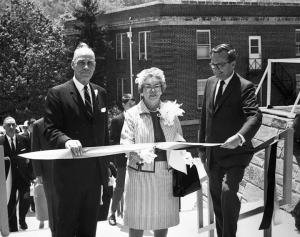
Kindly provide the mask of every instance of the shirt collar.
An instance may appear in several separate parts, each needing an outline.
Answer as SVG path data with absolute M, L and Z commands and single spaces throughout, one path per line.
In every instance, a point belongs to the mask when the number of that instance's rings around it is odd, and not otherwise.
M 9 142 L 11 141 L 11 137 L 6 134 L 6 136 Z M 16 139 L 16 135 L 15 135 L 12 137 L 13 141 L 17 140 Z
M 231 75 L 231 76 L 224 80 L 224 82 L 227 86 L 228 85 L 234 74 L 234 70 L 232 74 Z M 220 81 L 220 80 L 219 79 L 219 81 Z
M 73 81 L 75 85 L 79 92 L 83 90 L 84 90 L 84 85 L 78 81 L 75 77 L 74 75 L 73 80 Z M 87 84 L 88 90 L 90 90 L 90 84 L 89 83 Z
M 139 103 L 140 107 L 139 105 L 140 109 L 140 114 L 146 113 L 150 114 L 150 112 L 146 106 L 143 100 L 142 99 Z M 160 109 L 160 104 L 159 107 Z

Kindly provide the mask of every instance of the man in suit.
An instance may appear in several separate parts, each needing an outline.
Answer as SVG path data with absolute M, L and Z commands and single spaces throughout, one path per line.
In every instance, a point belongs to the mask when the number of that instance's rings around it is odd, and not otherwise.
M 33 169 L 36 179 L 37 183 L 43 184 L 44 189 L 46 197 L 48 210 L 49 220 L 49 225 L 52 235 L 55 236 L 56 228 L 57 216 L 57 212 L 58 202 L 55 188 L 53 186 L 53 160 L 43 160 L 42 156 L 40 160 L 32 160 Z M 43 135 L 44 127 L 44 118 L 41 118 L 33 123 L 31 144 L 31 148 L 32 152 L 46 150 L 51 150 L 52 148 L 45 139 Z M 30 125 L 29 128 L 30 130 Z
M 110 225 L 116 225 L 116 220 L 115 213 L 118 207 L 120 201 L 123 195 L 124 189 L 126 169 L 127 158 L 126 158 L 124 153 L 115 155 L 115 162 L 117 169 L 117 173 L 116 186 L 113 192 L 113 196 L 111 208 L 110 213 L 111 213 L 108 219 Z M 120 138 L 124 122 L 126 111 L 135 105 L 135 98 L 130 94 L 124 94 L 122 97 L 122 104 L 124 111 L 113 119 L 111 124 L 110 141 L 111 145 L 115 145 L 120 144 Z
M 45 106 L 44 127 L 44 136 L 53 149 L 61 149 L 66 148 L 71 150 L 75 156 L 80 156 L 83 152 L 83 147 L 104 146 L 109 145 L 109 141 L 107 117 L 107 100 L 106 91 L 101 87 L 91 83 L 90 80 L 94 72 L 96 64 L 94 52 L 85 44 L 81 43 L 75 51 L 71 65 L 74 72 L 74 77 L 69 81 L 61 85 L 51 88 L 48 93 Z M 100 201 L 101 185 L 106 189 L 108 185 L 108 177 L 109 159 L 106 157 L 94 157 L 96 158 L 70 159 L 55 160 L 53 166 L 53 177 L 58 199 L 58 219 L 56 229 L 56 237 L 76 236 L 77 237 L 94 237 L 96 233 L 98 209 Z
M 237 195 L 239 184 L 242 180 L 245 170 L 253 156 L 251 139 L 253 138 L 260 127 L 262 118 L 262 114 L 258 107 L 254 85 L 250 82 L 240 77 L 234 70 L 236 63 L 236 53 L 234 48 L 228 44 L 221 44 L 212 49 L 210 54 L 211 60 L 210 65 L 213 71 L 214 76 L 208 79 L 206 83 L 200 121 L 199 143 L 223 143 L 218 147 L 199 149 L 199 156 L 205 165 L 209 178 L 209 186 L 216 218 L 216 226 L 218 237 L 236 237 L 237 225 L 240 209 L 240 201 Z
M 0 145 L 3 145 L 4 149 L 4 156 L 9 157 L 11 165 L 12 179 L 12 184 L 10 198 L 8 203 L 8 207 L 9 225 L 10 232 L 17 232 L 18 228 L 16 210 L 19 199 L 19 228 L 25 231 L 28 227 L 26 223 L 25 218 L 29 208 L 30 203 L 29 199 L 30 195 L 30 182 L 33 178 L 28 165 L 30 160 L 17 156 L 20 154 L 30 152 L 30 141 L 28 137 L 22 136 L 16 134 L 16 123 L 15 119 L 11 117 L 4 118 L 3 126 L 6 132 L 5 136 L 0 137 Z M 17 199 L 17 190 L 19 194 Z

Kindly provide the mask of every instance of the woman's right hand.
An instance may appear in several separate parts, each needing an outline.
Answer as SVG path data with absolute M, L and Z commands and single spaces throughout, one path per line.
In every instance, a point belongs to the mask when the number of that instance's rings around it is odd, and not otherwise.
M 154 149 L 144 149 L 140 151 L 140 157 L 142 160 L 142 162 L 148 163 L 152 163 L 157 156 L 154 152 Z

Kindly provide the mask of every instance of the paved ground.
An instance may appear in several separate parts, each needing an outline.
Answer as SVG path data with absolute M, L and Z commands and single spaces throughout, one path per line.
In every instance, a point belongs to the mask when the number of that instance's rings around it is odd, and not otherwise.
M 198 234 L 197 225 L 197 213 L 194 208 L 196 201 L 196 194 L 192 194 L 182 199 L 182 210 L 180 213 L 180 223 L 178 226 L 170 228 L 169 231 L 168 237 L 204 237 L 208 236 L 208 232 Z M 262 214 L 258 214 L 251 217 L 245 218 L 239 221 L 238 226 L 238 230 L 237 237 L 263 237 L 263 231 L 258 230 L 262 218 Z M 29 228 L 28 230 L 10 234 L 11 237 L 52 237 L 46 221 L 45 225 L 45 229 L 38 230 L 39 223 L 34 216 L 33 213 L 29 213 L 26 219 Z M 296 229 L 294 225 L 294 220 L 290 214 L 284 211 L 281 211 L 283 222 L 283 224 L 273 227 L 273 237 L 282 237 L 286 236 L 293 237 L 299 237 L 300 233 Z M 98 222 L 97 237 L 128 237 L 128 228 L 123 226 L 122 219 L 118 218 L 118 225 L 114 227 L 110 226 L 107 221 Z M 249 203 L 247 204 L 242 204 L 242 212 L 255 208 L 259 203 Z M 147 231 L 143 236 L 153 236 L 152 231 Z

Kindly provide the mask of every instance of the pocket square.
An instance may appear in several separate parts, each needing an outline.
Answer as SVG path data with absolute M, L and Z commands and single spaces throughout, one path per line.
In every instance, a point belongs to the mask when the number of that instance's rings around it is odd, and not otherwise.
M 25 148 L 23 149 L 20 150 L 23 151 L 27 149 Z
M 101 107 L 101 112 L 106 112 L 106 107 L 102 108 Z

